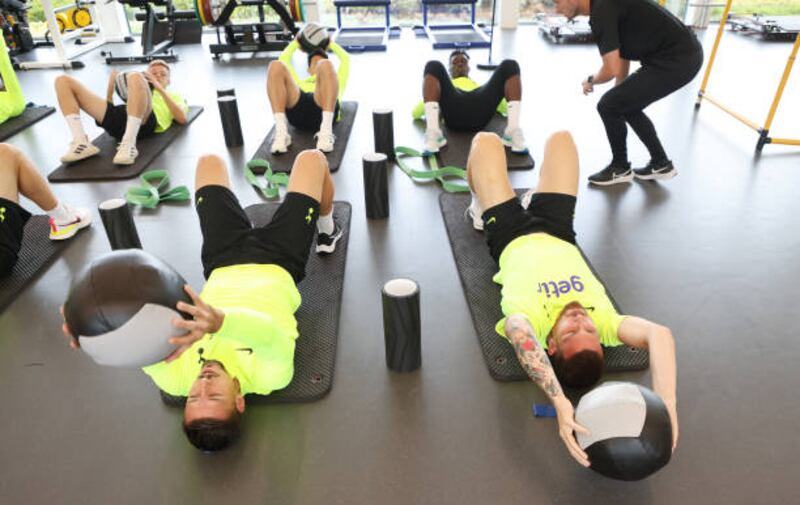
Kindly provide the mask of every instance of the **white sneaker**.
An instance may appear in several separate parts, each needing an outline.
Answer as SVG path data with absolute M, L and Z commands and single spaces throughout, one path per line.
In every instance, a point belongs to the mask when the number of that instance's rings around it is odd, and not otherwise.
M 138 151 L 135 145 L 126 143 L 120 143 L 118 146 L 117 153 L 113 159 L 113 163 L 119 165 L 132 165 L 135 161 L 138 155 Z
M 88 209 L 82 208 L 73 209 L 67 205 L 66 208 L 73 217 L 69 222 L 62 224 L 57 222 L 51 217 L 49 221 L 51 230 L 49 235 L 51 240 L 65 240 L 74 236 L 77 232 L 91 224 L 92 218 L 91 212 Z
M 530 205 L 531 200 L 536 191 L 535 192 L 535 188 L 530 188 L 532 189 L 527 190 L 522 196 L 520 200 L 521 204 L 524 209 L 528 209 Z
M 291 136 L 286 132 L 281 132 L 276 129 L 276 131 L 271 147 L 271 154 L 279 154 L 286 153 L 291 145 L 292 141 Z
M 502 138 L 503 144 L 508 147 L 511 147 L 511 151 L 516 154 L 526 154 L 528 153 L 523 132 L 521 128 L 510 131 L 506 130 Z
M 465 212 L 465 219 L 472 219 L 472 224 L 474 229 L 479 231 L 483 231 L 484 225 L 482 218 L 482 212 L 479 206 L 477 201 L 473 198 L 472 202 Z
M 59 159 L 63 163 L 70 163 L 91 157 L 99 153 L 100 149 L 88 141 L 79 141 L 77 142 L 73 141 L 70 145 L 68 151 Z
M 314 136 L 317 140 L 316 148 L 321 151 L 325 153 L 331 153 L 334 149 L 335 135 L 332 133 L 319 131 Z
M 426 153 L 434 154 L 439 152 L 440 148 L 445 146 L 447 142 L 445 137 L 440 129 L 427 129 L 425 133 L 425 144 L 424 149 Z

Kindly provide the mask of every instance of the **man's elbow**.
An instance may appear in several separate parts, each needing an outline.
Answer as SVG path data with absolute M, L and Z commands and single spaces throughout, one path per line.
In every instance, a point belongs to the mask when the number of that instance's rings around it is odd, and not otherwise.
M 674 346 L 674 337 L 671 330 L 667 327 L 659 324 L 655 324 L 651 333 L 650 342 L 651 347 L 656 342 L 670 346 Z

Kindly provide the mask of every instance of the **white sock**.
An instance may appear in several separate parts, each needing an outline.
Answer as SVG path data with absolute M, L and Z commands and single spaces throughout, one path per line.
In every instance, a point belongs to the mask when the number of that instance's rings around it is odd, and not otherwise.
M 424 105 L 426 121 L 426 129 L 429 131 L 433 129 L 438 131 L 440 130 L 439 119 L 439 102 L 425 102 Z
M 68 224 L 74 221 L 74 213 L 67 209 L 65 205 L 59 201 L 53 209 L 46 211 L 47 215 L 53 218 L 54 221 L 58 224 Z
M 481 217 L 483 213 L 483 209 L 481 209 L 478 198 L 477 197 L 474 193 L 471 193 L 471 200 L 470 207 L 475 215 L 477 217 Z
M 507 127 L 506 131 L 510 133 L 514 131 L 519 128 L 521 105 L 521 101 L 508 101 L 507 116 Z
M 330 235 L 334 232 L 335 227 L 333 217 L 333 209 L 329 214 L 319 217 L 317 223 L 318 232 Z
M 84 142 L 88 142 L 88 138 L 83 128 L 80 115 L 76 114 L 65 115 L 65 119 L 72 135 L 73 143 Z
M 142 122 L 141 118 L 134 117 L 132 116 L 128 116 L 127 121 L 125 132 L 121 141 L 122 143 L 135 145 L 138 133 Z
M 325 133 L 332 133 L 332 128 L 334 116 L 334 112 L 330 111 L 322 111 L 322 119 L 320 127 L 320 132 Z
M 279 132 L 288 132 L 288 122 L 285 113 L 274 113 L 274 118 L 276 130 Z

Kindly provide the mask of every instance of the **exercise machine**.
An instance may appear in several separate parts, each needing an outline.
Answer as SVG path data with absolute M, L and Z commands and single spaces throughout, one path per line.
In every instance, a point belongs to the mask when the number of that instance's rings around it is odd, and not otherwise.
M 733 31 L 759 35 L 765 40 L 780 41 L 792 41 L 800 32 L 800 16 L 762 16 L 758 14 L 754 14 L 750 16 L 730 15 L 728 19 L 728 23 L 731 27 Z
M 396 38 L 400 36 L 400 26 L 392 27 L 390 17 L 390 0 L 334 0 L 337 16 L 336 42 L 345 49 L 352 52 L 371 51 L 386 51 L 389 38 Z M 352 26 L 344 27 L 342 21 L 342 12 L 343 8 L 384 8 L 385 25 L 369 26 Z
M 490 41 L 484 29 L 476 23 L 476 5 L 478 0 L 422 0 L 423 18 L 422 30 L 431 41 L 434 49 L 475 48 L 490 48 Z M 428 9 L 433 6 L 443 6 L 445 5 L 468 5 L 470 9 L 470 22 L 457 24 L 429 24 L 428 19 Z
M 291 42 L 298 31 L 295 23 L 301 15 L 301 9 L 296 5 L 292 9 L 293 17 L 280 0 L 194 0 L 197 17 L 203 25 L 215 27 L 217 43 L 208 46 L 214 59 L 219 59 L 222 54 L 268 52 L 281 51 Z M 258 21 L 254 23 L 231 23 L 231 16 L 238 7 L 257 7 Z M 280 16 L 280 23 L 265 21 L 265 5 L 270 7 Z
M 707 101 L 747 126 L 755 130 L 759 135 L 756 146 L 756 152 L 760 152 L 766 144 L 779 144 L 800 146 L 800 139 L 778 138 L 770 137 L 770 128 L 776 113 L 795 60 L 800 49 L 800 32 L 795 37 L 795 41 L 763 126 L 751 120 L 736 112 L 708 94 L 706 90 L 720 42 L 729 18 L 729 13 L 733 0 L 727 0 L 707 66 L 699 92 L 695 108 L 698 110 L 703 100 Z
M 542 14 L 537 14 L 535 21 L 539 28 L 540 33 L 548 40 L 556 44 L 567 43 L 590 43 L 596 41 L 591 29 L 588 16 L 577 16 L 571 20 L 562 15 Z
M 28 26 L 27 13 L 29 6 L 25 1 L 15 0 L 0 0 L 0 25 L 9 55 L 13 57 L 18 54 L 30 51 L 36 46 Z
M 177 11 L 171 0 L 119 0 L 124 4 L 145 11 L 136 13 L 135 19 L 143 21 L 141 39 L 142 55 L 116 57 L 109 51 L 103 53 L 107 64 L 131 63 L 135 64 L 148 63 L 156 59 L 172 62 L 177 60 L 177 56 L 171 49 L 173 45 L 185 43 L 200 43 L 202 35 L 202 26 L 196 18 L 196 14 L 194 10 Z M 164 7 L 163 11 L 157 12 L 154 7 Z

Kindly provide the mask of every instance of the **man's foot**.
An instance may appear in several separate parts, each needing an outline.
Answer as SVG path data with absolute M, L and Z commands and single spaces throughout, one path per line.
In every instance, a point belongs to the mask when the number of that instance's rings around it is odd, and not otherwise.
M 286 132 L 281 132 L 276 130 L 270 150 L 272 154 L 281 154 L 286 153 L 291 145 L 292 141 L 291 136 Z
M 74 162 L 91 157 L 99 153 L 100 149 L 88 141 L 71 142 L 68 151 L 59 159 L 63 163 L 69 163 Z
M 428 129 L 425 133 L 425 140 L 424 151 L 428 154 L 434 154 L 439 152 L 440 148 L 446 145 L 447 141 L 440 129 Z
M 633 173 L 630 167 L 630 162 L 623 165 L 615 164 L 612 162 L 605 168 L 589 177 L 589 182 L 593 184 L 604 186 L 622 183 L 631 182 L 633 179 Z
M 325 153 L 331 153 L 334 149 L 335 135 L 332 133 L 319 131 L 314 136 L 317 140 L 316 148 L 321 151 Z
M 528 154 L 528 149 L 526 146 L 525 139 L 521 128 L 518 128 L 512 131 L 506 131 L 502 137 L 502 141 L 505 146 L 510 147 L 512 152 L 516 154 Z
M 645 167 L 633 170 L 634 176 L 635 178 L 645 180 L 663 180 L 670 179 L 677 175 L 677 171 L 670 160 L 665 160 L 658 162 L 651 160 Z
M 465 211 L 465 219 L 471 219 L 473 228 L 479 231 L 483 231 L 484 225 L 482 218 L 482 212 L 478 205 L 476 200 L 473 198 L 472 202 L 471 202 L 469 207 Z
M 334 231 L 330 234 L 322 233 L 318 233 L 317 240 L 316 251 L 319 255 L 321 253 L 328 254 L 335 252 L 336 243 L 343 237 L 343 230 L 339 224 L 334 220 Z
M 83 208 L 73 209 L 67 206 L 67 210 L 74 217 L 66 223 L 58 223 L 52 218 L 49 219 L 50 227 L 50 240 L 65 240 L 71 238 L 80 230 L 90 225 L 92 219 L 91 212 L 87 209 Z
M 115 157 L 113 159 L 113 163 L 119 165 L 132 165 L 135 161 L 138 156 L 138 151 L 134 144 L 126 143 L 124 142 L 119 144 Z

